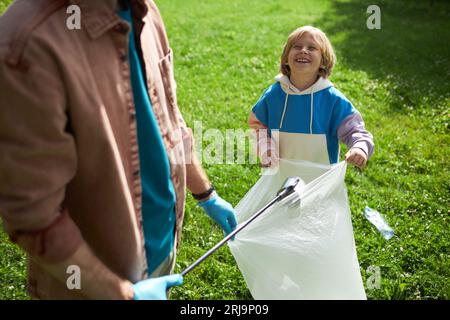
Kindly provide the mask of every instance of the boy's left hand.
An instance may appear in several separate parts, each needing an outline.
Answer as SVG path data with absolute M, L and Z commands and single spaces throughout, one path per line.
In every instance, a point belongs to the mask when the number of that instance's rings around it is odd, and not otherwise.
M 365 152 L 361 149 L 356 147 L 350 149 L 345 156 L 345 160 L 349 163 L 350 163 L 356 166 L 361 169 L 362 169 L 366 166 L 367 162 L 367 156 Z

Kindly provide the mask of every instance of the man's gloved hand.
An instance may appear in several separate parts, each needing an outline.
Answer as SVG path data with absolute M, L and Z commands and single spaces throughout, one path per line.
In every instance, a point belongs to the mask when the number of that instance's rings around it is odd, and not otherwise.
M 156 278 L 152 278 L 138 282 L 132 286 L 134 291 L 134 300 L 167 300 L 167 296 L 166 292 L 168 288 L 177 285 L 181 285 L 183 282 L 183 278 L 181 274 L 174 274 Z
M 213 219 L 217 223 L 221 226 L 226 235 L 232 232 L 237 226 L 237 222 L 234 210 L 231 204 L 226 201 L 219 196 L 215 193 L 210 199 L 199 203 L 199 207 L 200 206 L 205 210 L 209 217 Z

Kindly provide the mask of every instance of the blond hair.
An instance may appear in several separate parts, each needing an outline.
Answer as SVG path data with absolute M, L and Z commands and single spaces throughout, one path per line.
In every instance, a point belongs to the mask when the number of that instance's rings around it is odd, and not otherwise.
M 288 55 L 294 43 L 305 33 L 311 34 L 314 39 L 317 43 L 320 49 L 322 58 L 321 64 L 319 68 L 319 75 L 327 79 L 331 74 L 333 67 L 336 62 L 336 57 L 332 46 L 329 40 L 323 31 L 317 28 L 310 26 L 303 26 L 293 31 L 289 36 L 282 53 L 280 67 L 280 72 L 285 75 L 289 77 L 290 75 L 290 69 L 288 65 Z

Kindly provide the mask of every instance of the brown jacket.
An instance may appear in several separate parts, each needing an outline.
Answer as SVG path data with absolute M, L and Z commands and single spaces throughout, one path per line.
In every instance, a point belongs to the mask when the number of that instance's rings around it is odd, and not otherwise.
M 5 229 L 13 241 L 25 236 L 29 240 L 26 249 L 30 257 L 29 270 L 29 292 L 37 298 L 75 298 L 77 294 L 68 290 L 41 269 L 32 259 L 37 256 L 49 262 L 60 262 L 73 254 L 84 239 L 105 265 L 120 276 L 133 282 L 143 279 L 147 270 L 143 239 L 141 209 L 141 188 L 136 123 L 127 53 L 129 25 L 115 14 L 117 0 L 16 0 L 0 18 L 0 211 Z M 140 34 L 149 94 L 169 159 L 172 180 L 176 191 L 177 237 L 181 234 L 180 230 L 183 220 L 186 183 L 186 161 L 190 161 L 193 142 L 191 130 L 186 126 L 177 106 L 171 51 L 160 15 L 154 3 L 150 1 L 131 0 L 134 12 L 140 12 L 142 17 L 135 17 L 136 34 Z M 81 10 L 81 30 L 69 30 L 66 26 L 67 6 L 77 4 Z

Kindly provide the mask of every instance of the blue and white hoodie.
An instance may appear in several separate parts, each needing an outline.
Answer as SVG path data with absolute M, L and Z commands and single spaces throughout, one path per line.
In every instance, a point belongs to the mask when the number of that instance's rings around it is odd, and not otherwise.
M 333 164 L 338 162 L 339 150 L 339 141 L 346 143 L 349 149 L 355 147 L 362 149 L 370 158 L 374 150 L 373 136 L 365 129 L 363 120 L 360 114 L 346 97 L 327 79 L 321 77 L 310 87 L 302 91 L 298 90 L 285 75 L 280 75 L 275 78 L 276 82 L 267 89 L 252 109 L 253 113 L 250 118 L 257 117 L 252 122 L 260 125 L 251 125 L 256 129 L 267 128 L 270 136 L 278 145 L 280 158 L 302 160 L 326 164 Z

